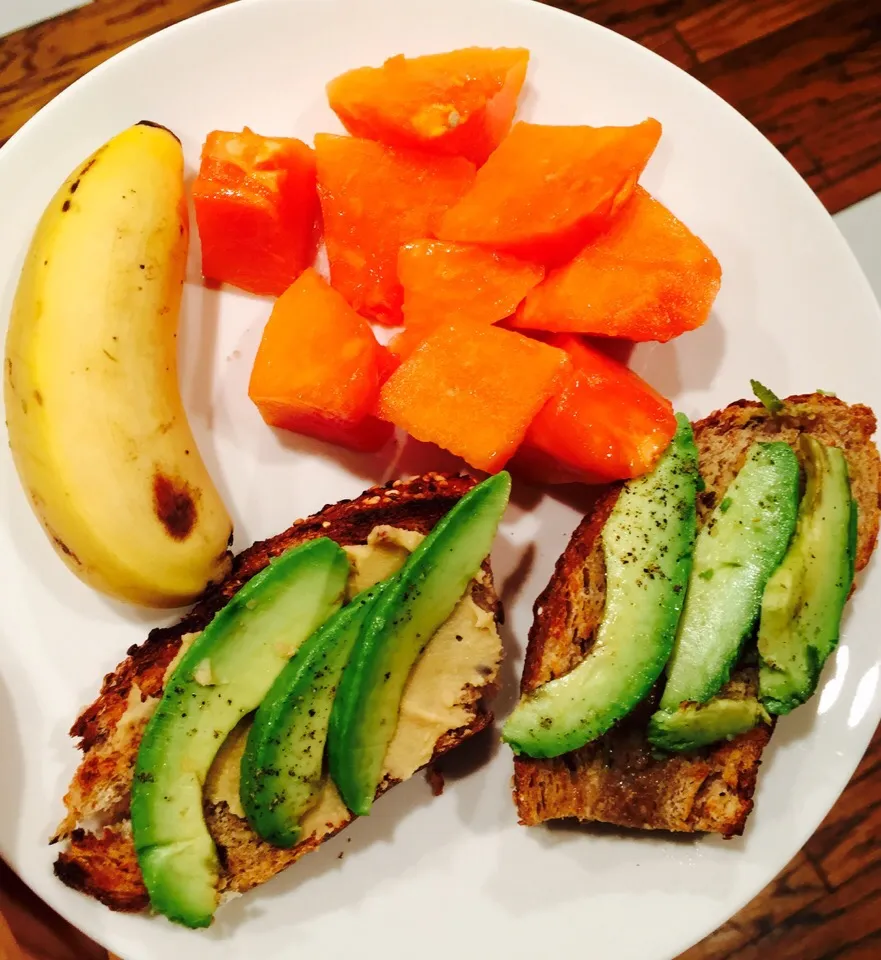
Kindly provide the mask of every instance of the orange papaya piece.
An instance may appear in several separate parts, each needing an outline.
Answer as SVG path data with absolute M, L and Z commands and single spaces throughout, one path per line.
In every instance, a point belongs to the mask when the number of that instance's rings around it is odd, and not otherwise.
M 212 131 L 203 146 L 200 170 L 191 189 L 201 243 L 203 276 L 213 280 L 226 282 L 253 293 L 280 295 L 315 258 L 319 209 L 313 149 L 295 138 L 273 138 L 261 136 L 246 128 L 239 133 Z
M 603 229 L 627 200 L 661 136 L 661 125 L 654 118 L 630 127 L 553 126 L 519 122 L 478 172 L 472 189 L 442 217 L 437 235 L 441 240 L 485 245 L 546 264 L 560 263 L 573 256 L 590 238 Z
M 399 362 L 409 357 L 436 328 L 423 326 L 405 326 L 403 330 L 396 334 L 389 342 L 388 349 L 392 356 Z
M 721 267 L 706 244 L 641 187 L 637 187 L 631 200 L 607 230 L 584 249 L 570 263 L 551 272 L 542 284 L 531 290 L 512 324 L 519 328 L 567 331 L 624 338 L 635 341 L 666 341 L 706 322 L 721 283 Z
M 544 267 L 477 246 L 426 240 L 419 240 L 402 246 L 398 256 L 398 276 L 403 288 L 403 313 L 405 326 L 432 328 L 441 323 L 461 320 L 491 324 L 511 316 L 528 292 L 544 277 Z
M 267 424 L 342 445 L 358 451 L 374 451 L 383 446 L 393 432 L 392 426 L 373 415 L 381 383 L 389 371 L 388 352 L 377 342 L 370 325 L 349 306 L 345 299 L 310 268 L 276 301 L 259 346 L 249 385 L 249 395 Z
M 509 131 L 527 71 L 529 51 L 522 48 L 487 48 L 473 47 L 444 53 L 408 58 L 401 55 L 390 58 L 380 67 L 361 67 L 342 74 L 327 84 L 328 103 L 353 136 L 380 141 L 391 146 L 423 149 L 440 154 L 463 156 L 480 166 Z
M 398 425 L 419 440 L 432 442 L 462 458 L 472 466 L 492 473 L 502 468 L 518 447 L 535 415 L 555 390 L 569 362 L 566 352 L 514 332 L 489 326 L 462 323 L 457 325 L 442 324 L 408 357 L 381 388 L 377 415 Z
M 320 134 L 315 137 L 319 189 L 332 286 L 341 292 L 356 311 L 381 323 L 395 325 L 401 321 L 402 290 L 397 277 L 397 252 L 403 243 L 433 235 L 442 214 L 466 192 L 473 182 L 475 166 L 464 158 L 435 156 L 419 151 L 391 148 L 366 139 Z
M 572 361 L 570 370 L 557 392 L 542 408 L 530 425 L 518 456 L 518 463 L 530 479 L 550 483 L 570 482 L 603 483 L 639 476 L 651 470 L 673 437 L 676 425 L 672 404 L 630 369 L 574 336 L 558 334 L 547 339 L 550 344 L 566 352 Z

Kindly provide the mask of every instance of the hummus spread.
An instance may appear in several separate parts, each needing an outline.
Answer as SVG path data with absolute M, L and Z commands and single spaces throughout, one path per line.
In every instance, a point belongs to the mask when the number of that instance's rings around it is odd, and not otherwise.
M 471 585 L 450 616 L 433 636 L 413 668 L 404 691 L 398 725 L 384 761 L 384 776 L 392 780 L 405 780 L 431 760 L 437 741 L 446 733 L 466 725 L 473 716 L 468 706 L 475 698 L 468 688 L 480 689 L 495 680 L 501 658 L 501 642 L 493 616 L 477 606 L 471 598 Z M 352 565 L 347 592 L 350 597 L 396 572 L 424 537 L 417 532 L 383 525 L 373 528 L 366 544 L 344 547 Z M 214 803 L 226 802 L 231 813 L 244 817 L 239 795 L 240 766 L 251 719 L 245 718 L 229 736 L 217 755 L 206 782 L 206 798 Z M 341 827 L 352 817 L 329 779 L 316 804 L 303 819 L 303 838 L 320 837 Z

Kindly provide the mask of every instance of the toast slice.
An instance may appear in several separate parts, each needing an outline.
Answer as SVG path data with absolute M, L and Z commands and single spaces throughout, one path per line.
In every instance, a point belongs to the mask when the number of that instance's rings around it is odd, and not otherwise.
M 741 834 L 752 807 L 757 773 L 773 728 L 763 725 L 724 743 L 689 755 L 655 756 L 645 738 L 648 720 L 657 705 L 657 689 L 629 716 L 597 741 L 555 759 L 515 758 L 514 797 L 521 823 L 528 825 L 564 818 L 604 822 L 624 827 L 685 832 L 710 832 L 730 836 Z M 748 448 L 755 440 L 781 440 L 794 445 L 801 433 L 809 433 L 826 444 L 842 447 L 848 462 L 853 494 L 859 509 L 856 569 L 864 569 L 878 540 L 881 467 L 872 436 L 877 428 L 874 413 L 864 405 L 849 405 L 824 393 L 789 397 L 781 414 L 773 417 L 759 402 L 739 401 L 693 425 L 706 489 L 698 497 L 698 523 L 704 523 L 745 459 Z M 600 533 L 618 497 L 620 485 L 608 490 L 574 533 L 545 591 L 536 601 L 521 686 L 524 693 L 570 670 L 587 655 L 604 612 L 605 572 Z M 744 661 L 734 673 L 724 694 L 735 698 L 756 694 L 757 668 Z
M 132 912 L 147 909 L 149 901 L 136 860 L 128 809 L 134 764 L 143 730 L 184 645 L 207 624 L 244 583 L 285 550 L 317 536 L 330 537 L 346 548 L 366 544 L 373 531 L 393 528 L 426 534 L 475 483 L 471 478 L 429 474 L 419 478 L 370 489 L 356 499 L 328 506 L 312 517 L 297 521 L 282 534 L 254 545 L 237 556 L 229 579 L 213 589 L 175 626 L 153 630 L 144 644 L 130 648 L 126 659 L 104 680 L 99 698 L 80 715 L 70 731 L 84 755 L 64 800 L 68 812 L 52 842 L 63 842 L 54 871 L 65 884 L 94 897 L 112 909 Z M 449 651 L 443 649 L 443 626 L 428 644 L 407 685 L 398 731 L 387 756 L 387 770 L 378 792 L 383 792 L 405 777 L 388 771 L 404 769 L 408 776 L 487 727 L 493 719 L 485 700 L 493 692 L 502 651 L 496 627 L 503 616 L 488 560 L 469 588 L 473 615 L 482 619 L 483 635 L 479 664 L 472 665 L 466 681 L 450 690 L 447 680 L 443 717 L 455 717 L 448 729 L 438 730 L 415 709 L 405 718 L 409 692 L 415 690 L 418 672 L 430 673 L 432 656 L 449 661 Z M 237 800 L 237 769 L 245 738 L 238 727 L 223 746 L 206 783 L 204 812 L 222 864 L 221 893 L 241 893 L 263 883 L 348 825 L 354 819 L 330 784 L 304 823 L 303 840 L 291 849 L 279 849 L 264 842 L 250 829 Z M 400 744 L 401 728 L 408 724 L 420 746 L 419 762 L 407 768 Z M 393 768 L 388 765 L 397 743 L 399 752 Z

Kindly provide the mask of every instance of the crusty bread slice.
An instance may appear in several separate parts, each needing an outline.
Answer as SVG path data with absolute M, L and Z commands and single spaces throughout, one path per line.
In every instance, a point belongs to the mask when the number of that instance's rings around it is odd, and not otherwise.
M 243 584 L 283 551 L 314 537 L 327 536 L 346 546 L 365 543 L 374 527 L 385 525 L 427 533 L 475 483 L 471 478 L 429 474 L 423 477 L 370 489 L 356 499 L 328 506 L 312 517 L 297 521 L 281 535 L 255 544 L 236 557 L 230 578 L 207 594 L 183 620 L 169 628 L 154 630 L 144 644 L 130 648 L 126 659 L 105 678 L 99 698 L 80 715 L 71 730 L 84 754 L 65 798 L 67 813 L 54 840 L 65 842 L 54 867 L 57 876 L 69 886 L 89 894 L 115 910 L 140 911 L 149 905 L 137 862 L 127 813 L 134 763 L 145 724 L 162 691 L 166 675 L 186 636 L 200 631 Z M 283 851 L 260 840 L 243 818 L 232 812 L 226 802 L 205 802 L 205 816 L 222 862 L 221 891 L 243 892 L 264 882 L 346 826 L 354 817 L 338 803 L 332 819 L 320 824 L 297 846 Z M 493 720 L 484 700 L 495 683 L 497 664 L 485 666 L 482 685 L 463 688 L 459 702 L 467 722 L 437 738 L 431 759 L 435 759 L 485 728 Z M 487 560 L 482 575 L 471 583 L 471 598 L 480 609 L 499 623 L 502 613 Z M 387 777 L 379 788 L 384 791 L 396 783 Z
M 531 825 L 558 818 L 600 821 L 626 827 L 739 835 L 749 814 L 762 752 L 773 731 L 764 725 L 725 743 L 686 756 L 654 756 L 644 735 L 658 695 L 656 690 L 638 709 L 599 740 L 553 760 L 515 758 L 514 797 L 522 824 Z M 742 464 L 748 447 L 756 440 L 782 440 L 794 445 L 803 431 L 844 450 L 859 511 L 856 569 L 867 565 L 878 537 L 881 472 L 878 452 L 872 440 L 877 423 L 871 410 L 861 405 L 850 406 L 831 396 L 815 394 L 787 398 L 783 413 L 773 417 L 759 402 L 739 401 L 693 425 L 706 489 L 699 497 L 699 522 L 704 522 Z M 572 669 L 589 651 L 605 607 L 605 572 L 600 533 L 620 490 L 611 488 L 575 531 L 546 589 L 536 602 L 521 686 L 524 693 Z M 725 694 L 736 697 L 756 692 L 757 669 L 744 662 L 732 678 Z

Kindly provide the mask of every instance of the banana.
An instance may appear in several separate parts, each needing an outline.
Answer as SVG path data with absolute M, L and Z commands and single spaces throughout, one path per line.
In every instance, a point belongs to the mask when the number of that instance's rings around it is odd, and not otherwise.
M 115 136 L 72 173 L 45 210 L 28 251 L 13 304 L 6 342 L 4 393 L 10 445 L 20 480 L 36 515 L 61 558 L 86 583 L 114 597 L 149 606 L 170 607 L 188 603 L 229 572 L 232 521 L 197 449 L 182 403 L 177 376 L 177 328 L 189 237 L 181 144 L 171 132 L 157 125 L 142 122 Z

